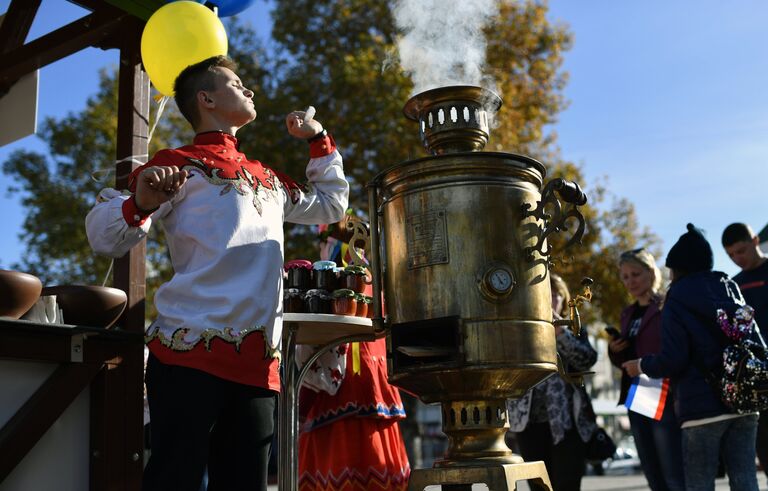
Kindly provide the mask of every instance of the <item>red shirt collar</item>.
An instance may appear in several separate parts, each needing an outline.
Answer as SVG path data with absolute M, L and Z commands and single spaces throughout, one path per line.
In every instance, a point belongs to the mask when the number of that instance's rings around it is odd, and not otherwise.
M 239 143 L 236 137 L 227 133 L 220 131 L 209 131 L 207 132 L 199 133 L 195 136 L 193 141 L 194 145 L 221 145 L 238 151 Z

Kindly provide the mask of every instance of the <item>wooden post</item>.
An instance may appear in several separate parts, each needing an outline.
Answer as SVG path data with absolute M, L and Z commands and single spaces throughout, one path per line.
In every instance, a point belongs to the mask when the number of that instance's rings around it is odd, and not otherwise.
M 129 350 L 119 365 L 102 371 L 91 385 L 91 490 L 140 490 L 143 465 L 143 346 Z M 134 18 L 124 22 L 120 49 L 117 142 L 116 189 L 127 189 L 129 173 L 147 160 L 150 90 L 148 77 L 141 67 L 140 38 L 144 23 Z M 144 333 L 145 324 L 145 270 L 146 242 L 142 241 L 123 257 L 114 261 L 114 286 L 125 291 L 127 295 L 127 307 L 117 325 L 130 332 Z

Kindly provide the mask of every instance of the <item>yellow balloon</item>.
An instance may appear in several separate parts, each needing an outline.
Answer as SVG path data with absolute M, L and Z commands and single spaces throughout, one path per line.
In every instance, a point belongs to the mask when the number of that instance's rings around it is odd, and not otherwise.
M 213 56 L 227 54 L 228 42 L 224 26 L 214 12 L 202 5 L 191 1 L 176 1 L 165 5 L 153 13 L 146 24 L 141 38 L 141 50 L 144 67 L 156 89 L 164 95 L 172 96 L 174 92 L 174 83 L 176 78 L 184 68 Z

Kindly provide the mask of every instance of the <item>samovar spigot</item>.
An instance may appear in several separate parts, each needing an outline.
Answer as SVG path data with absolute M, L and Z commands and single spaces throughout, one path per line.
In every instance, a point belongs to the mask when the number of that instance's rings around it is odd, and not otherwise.
M 582 326 L 578 308 L 581 304 L 591 301 L 592 295 L 591 286 L 594 282 L 591 278 L 587 277 L 582 279 L 581 284 L 584 288 L 582 293 L 576 295 L 568 301 L 570 319 L 559 319 L 552 322 L 556 326 L 561 326 L 568 327 L 574 335 L 579 336 L 581 332 Z M 565 367 L 559 354 L 557 356 L 557 363 L 558 373 L 566 380 L 573 384 L 583 385 L 583 377 L 594 372 L 568 372 Z
M 578 307 L 585 302 L 591 302 L 592 296 L 591 286 L 594 282 L 594 280 L 588 277 L 582 279 L 581 284 L 584 288 L 584 291 L 580 294 L 576 295 L 568 301 L 569 313 L 570 318 L 566 319 L 557 319 L 552 323 L 556 326 L 564 326 L 570 328 L 570 329 L 574 335 L 579 336 L 581 332 L 581 321 Z

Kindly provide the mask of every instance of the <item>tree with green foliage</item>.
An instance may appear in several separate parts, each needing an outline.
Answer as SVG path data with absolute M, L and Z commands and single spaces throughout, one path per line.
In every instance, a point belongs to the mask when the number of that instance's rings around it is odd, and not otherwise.
M 288 111 L 315 105 L 318 119 L 333 133 L 341 150 L 352 191 L 351 205 L 360 210 L 367 207 L 365 184 L 378 172 L 395 164 L 424 155 L 416 125 L 403 116 L 402 109 L 412 92 L 412 83 L 393 62 L 398 34 L 387 2 L 371 0 L 275 0 L 272 39 L 265 47 L 251 28 L 235 20 L 228 22 L 230 54 L 240 65 L 239 76 L 253 90 L 258 119 L 238 132 L 242 151 L 272 167 L 302 180 L 307 150 L 285 133 L 284 116 Z M 109 265 L 108 259 L 96 257 L 86 243 L 83 220 L 99 189 L 113 185 L 113 178 L 98 183 L 91 178 L 93 169 L 114 167 L 116 116 L 116 81 L 114 75 L 104 72 L 99 92 L 88 100 L 85 110 L 58 120 L 47 119 L 40 136 L 50 147 L 50 156 L 24 151 L 16 152 L 3 163 L 3 170 L 18 184 L 10 192 L 19 194 L 27 213 L 20 238 L 27 249 L 20 264 L 12 266 L 38 275 L 47 282 L 101 283 Z M 567 79 L 560 65 L 572 39 L 566 28 L 549 22 L 544 1 L 501 1 L 498 15 L 486 30 L 488 41 L 488 66 L 504 100 L 488 149 L 531 155 L 546 164 L 552 176 L 565 176 L 584 184 L 580 167 L 560 160 L 554 132 L 547 131 L 565 105 L 562 90 Z M 613 265 L 619 250 L 654 241 L 648 231 L 639 231 L 632 203 L 611 197 L 605 185 L 585 186 L 591 200 L 584 211 L 588 225 L 583 246 L 564 253 L 574 258 L 554 265 L 574 288 L 583 275 L 596 279 L 594 317 L 612 317 L 626 299 Z M 180 145 L 191 140 L 191 130 L 170 103 L 151 141 L 150 154 L 162 147 Z M 148 242 L 148 288 L 149 294 L 170 273 L 159 227 L 154 227 Z M 315 257 L 315 230 L 304 226 L 287 226 L 286 257 Z

